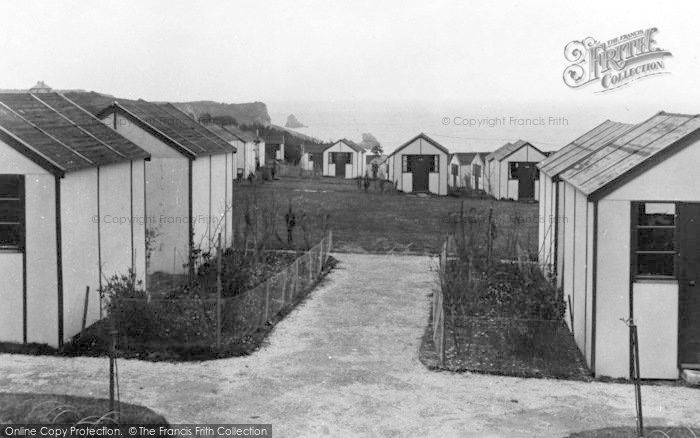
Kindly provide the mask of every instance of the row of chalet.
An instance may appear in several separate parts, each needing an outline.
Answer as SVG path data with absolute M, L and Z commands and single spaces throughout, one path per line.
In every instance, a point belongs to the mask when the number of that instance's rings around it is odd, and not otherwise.
M 641 377 L 651 379 L 677 379 L 682 369 L 700 369 L 700 195 L 697 165 L 700 161 L 700 116 L 660 112 L 637 125 L 605 121 L 539 163 L 541 175 L 539 187 L 539 256 L 542 267 L 554 275 L 568 305 L 566 320 L 587 363 L 597 376 L 629 378 L 631 373 L 630 331 L 623 320 L 633 320 L 638 328 Z
M 484 192 L 498 199 L 527 200 L 537 200 L 539 196 L 539 172 L 535 165 L 547 156 L 529 142 L 519 140 L 514 143 L 508 143 L 492 153 L 481 152 L 459 153 L 452 154 L 443 146 L 425 134 L 421 133 L 395 150 L 388 158 L 389 166 L 389 174 L 399 190 L 405 192 L 426 192 L 442 195 L 448 194 L 448 187 L 469 189 Z
M 257 136 L 234 127 L 204 126 L 171 104 L 122 99 L 96 100 L 93 93 L 41 93 L 0 94 L 0 275 L 4 280 L 0 293 L 0 341 L 47 343 L 57 347 L 80 330 L 86 289 L 90 289 L 87 313 L 88 325 L 99 318 L 99 291 L 111 276 L 133 272 L 137 280 L 147 284 L 153 273 L 183 274 L 190 268 L 192 254 L 214 251 L 220 235 L 224 246 L 232 243 L 233 180 L 250 175 L 260 164 L 264 153 L 276 159 L 284 153 L 283 142 L 271 141 L 269 146 Z

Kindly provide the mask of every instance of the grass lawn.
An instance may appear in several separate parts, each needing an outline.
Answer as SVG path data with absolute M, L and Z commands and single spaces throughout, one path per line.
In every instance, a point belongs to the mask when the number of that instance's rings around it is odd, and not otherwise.
M 109 413 L 109 400 L 96 398 L 49 394 L 5 393 L 0 393 L 0 424 L 76 424 L 82 420 L 93 422 Z M 131 423 L 168 425 L 167 420 L 146 407 L 125 403 L 119 403 L 120 414 L 119 423 L 124 424 Z M 110 416 L 111 420 L 104 423 L 112 423 L 116 417 Z
M 506 230 L 517 229 L 523 245 L 533 254 L 537 249 L 538 207 L 536 203 L 525 203 L 469 198 L 422 196 L 398 193 L 380 193 L 374 184 L 367 193 L 358 189 L 355 181 L 332 178 L 308 179 L 283 178 L 275 181 L 253 186 L 244 183 L 234 187 L 234 205 L 242 206 L 234 211 L 234 223 L 242 235 L 244 227 L 245 204 L 253 195 L 264 203 L 274 203 L 277 214 L 277 233 L 286 238 L 286 228 L 284 216 L 291 201 L 298 218 L 305 213 L 307 217 L 308 240 L 315 243 L 322 237 L 324 218 L 327 218 L 327 228 L 333 230 L 334 250 L 352 252 L 437 253 L 447 234 L 454 229 L 463 200 L 466 210 L 487 221 L 489 208 L 493 208 L 498 231 L 495 245 L 508 246 Z M 294 231 L 294 246 L 304 246 L 302 223 L 299 219 Z M 288 246 L 277 238 L 270 240 L 273 247 L 284 248 Z

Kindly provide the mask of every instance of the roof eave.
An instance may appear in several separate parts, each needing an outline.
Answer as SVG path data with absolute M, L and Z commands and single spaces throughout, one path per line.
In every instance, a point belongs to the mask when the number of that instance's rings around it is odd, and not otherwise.
M 686 135 L 630 169 L 589 194 L 587 198 L 591 201 L 596 201 L 600 200 L 618 188 L 650 169 L 674 155 L 689 146 L 700 141 L 700 128 Z
M 96 116 L 99 120 L 116 112 L 117 113 L 125 117 L 150 134 L 168 145 L 183 155 L 190 159 L 195 159 L 197 155 L 146 122 L 145 122 L 115 101 L 114 103 L 100 111 Z
M 63 168 L 44 157 L 25 142 L 8 133 L 5 129 L 0 127 L 0 139 L 28 159 L 52 174 L 60 178 L 64 177 L 67 171 Z

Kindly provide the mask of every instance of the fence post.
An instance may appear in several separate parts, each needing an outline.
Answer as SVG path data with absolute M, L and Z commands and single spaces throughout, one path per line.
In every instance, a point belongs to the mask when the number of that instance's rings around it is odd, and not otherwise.
M 297 258 L 297 259 L 294 264 L 294 292 L 292 298 L 292 299 L 296 299 L 297 293 L 298 295 L 299 281 L 299 260 L 302 258 Z
M 270 320 L 269 316 L 269 312 L 270 290 L 270 285 L 271 281 L 269 279 L 265 284 L 265 309 L 264 313 L 265 317 L 264 322 L 265 323 Z
M 320 242 L 318 246 L 319 248 L 319 268 L 318 270 L 319 276 L 324 264 L 324 254 L 325 236 Z
M 217 253 L 217 290 L 216 313 L 216 346 L 218 350 L 221 345 L 221 333 L 222 293 L 222 256 L 221 237 L 221 233 L 218 234 Z
M 287 297 L 287 293 L 288 273 L 288 269 L 282 272 L 283 279 L 282 292 L 283 306 L 285 306 L 288 304 Z
M 81 332 L 81 336 L 84 332 L 86 328 L 87 316 L 87 312 L 89 300 L 89 296 L 90 288 L 91 287 L 87 286 L 86 287 L 84 302 L 84 306 L 82 318 Z
M 307 268 L 309 280 L 309 286 L 310 288 L 313 283 L 313 258 L 312 253 L 313 249 L 307 253 L 308 264 L 307 262 Z
M 327 256 L 329 255 L 332 250 L 332 239 L 333 233 L 332 235 L 332 230 L 329 230 L 328 235 L 328 243 Z

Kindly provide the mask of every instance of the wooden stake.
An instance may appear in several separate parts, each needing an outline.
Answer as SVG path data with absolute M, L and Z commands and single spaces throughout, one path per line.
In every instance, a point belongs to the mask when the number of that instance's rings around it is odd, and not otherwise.
M 85 328 L 86 330 L 87 314 L 89 301 L 89 297 L 90 287 L 86 285 L 86 289 L 84 301 L 84 306 L 82 318 L 81 333 L 81 335 L 84 334 Z

